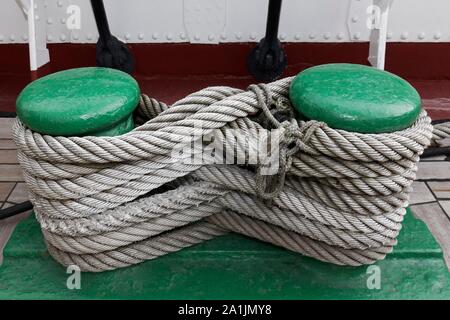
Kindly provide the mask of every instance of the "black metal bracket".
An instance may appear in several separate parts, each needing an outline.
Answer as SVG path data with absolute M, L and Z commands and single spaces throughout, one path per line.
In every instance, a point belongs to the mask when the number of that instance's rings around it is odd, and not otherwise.
M 120 41 L 111 34 L 103 2 L 103 0 L 91 0 L 91 3 L 94 14 L 99 35 L 99 39 L 97 43 L 96 52 L 96 56 L 97 66 L 117 69 L 128 73 L 132 73 L 134 69 L 134 58 L 126 44 Z
M 287 60 L 285 52 L 278 38 L 278 32 L 281 9 L 282 4 L 282 0 L 270 0 L 269 2 L 267 19 L 266 32 L 265 36 L 251 52 L 248 58 L 247 64 L 250 74 L 260 81 L 272 81 L 279 77 L 283 72 L 287 64 Z

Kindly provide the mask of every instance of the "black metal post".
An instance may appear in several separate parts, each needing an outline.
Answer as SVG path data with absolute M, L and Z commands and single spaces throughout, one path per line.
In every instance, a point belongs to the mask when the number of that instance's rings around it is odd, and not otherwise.
M 286 56 L 284 51 L 278 38 L 278 31 L 282 4 L 282 0 L 269 0 L 266 28 L 265 36 L 252 51 L 249 56 L 247 63 L 249 72 L 258 80 L 263 81 L 273 81 L 281 75 L 286 66 Z
M 91 0 L 91 3 L 97 27 L 99 34 L 99 36 L 102 40 L 105 43 L 110 40 L 111 36 L 111 35 L 104 5 L 103 1 L 101 0 Z
M 266 41 L 270 42 L 271 43 L 277 40 L 278 38 L 278 32 L 280 17 L 281 10 L 282 0 L 270 0 L 268 9 L 268 13 L 266 27 L 266 32 L 265 37 Z
M 134 69 L 134 58 L 126 45 L 111 34 L 104 5 L 102 0 L 91 0 L 91 4 L 94 14 L 99 35 L 99 39 L 97 43 L 97 50 L 96 55 L 97 65 L 101 67 L 105 67 L 117 69 L 131 74 Z

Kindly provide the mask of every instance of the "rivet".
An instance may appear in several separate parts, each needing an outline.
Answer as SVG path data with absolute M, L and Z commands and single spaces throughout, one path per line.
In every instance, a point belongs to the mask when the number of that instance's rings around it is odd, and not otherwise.
M 87 34 L 86 38 L 88 39 L 86 40 L 92 40 L 93 39 L 93 35 L 91 34 Z
M 199 41 L 200 39 L 200 35 L 199 34 L 195 34 L 194 36 L 194 40 Z
M 37 9 L 38 7 L 37 3 L 34 4 L 34 9 Z
M 213 34 L 209 34 L 208 39 L 209 41 L 213 41 L 215 39 L 215 35 Z
M 38 20 L 36 21 L 40 20 L 40 16 L 36 14 L 35 16 L 35 20 Z
M 222 33 L 220 37 L 221 37 L 222 40 L 226 40 L 227 38 L 227 34 L 226 33 Z
M 73 33 L 72 37 L 73 37 L 74 40 L 78 40 L 79 39 L 79 35 L 77 33 Z
M 240 40 L 242 37 L 242 35 L 239 31 L 238 34 L 237 32 L 235 36 L 236 38 L 236 39 Z
M 166 36 L 166 39 L 170 41 L 171 40 L 173 39 L 173 35 L 170 33 L 169 32 Z
M 28 40 L 28 36 L 24 34 L 23 36 L 22 34 L 22 38 L 25 42 L 26 41 Z
M 330 39 L 331 36 L 330 33 L 326 33 L 323 35 L 324 39 L 328 40 L 329 39 Z
M 404 40 L 408 39 L 408 32 L 403 32 L 401 35 L 401 39 Z
M 351 21 L 354 23 L 358 22 L 359 18 L 356 16 L 355 16 L 351 18 Z
M 138 39 L 143 40 L 144 38 L 144 34 L 143 33 L 139 33 L 138 35 Z
M 426 35 L 424 32 L 420 32 L 418 35 L 418 38 L 422 40 L 425 39 Z
M 344 34 L 341 32 L 340 31 L 337 35 L 337 39 L 341 40 L 344 39 Z
M 355 34 L 354 32 L 353 39 L 358 40 L 361 38 L 361 33 L 360 32 L 356 32 Z
M 61 34 L 60 36 L 60 40 L 63 41 L 67 40 L 66 39 L 66 35 L 65 34 Z
M 286 38 L 286 34 L 285 33 L 281 33 L 279 37 L 281 41 L 282 40 L 285 40 Z
M 179 36 L 180 36 L 180 39 L 185 40 L 186 38 L 186 34 L 183 32 L 181 32 Z
M 10 35 L 9 39 L 12 41 L 16 40 L 15 39 L 15 36 L 14 35 Z
M 255 40 L 256 38 L 256 34 L 257 33 L 253 32 L 249 34 L 251 35 L 249 36 L 251 40 Z
M 53 39 L 53 37 L 50 33 L 48 36 L 47 34 L 47 39 L 48 41 L 52 41 Z
M 130 40 L 131 38 L 131 37 L 130 33 L 127 33 L 124 35 L 126 40 Z
M 58 7 L 62 7 L 63 6 L 63 2 L 62 1 L 58 1 L 57 4 Z
M 49 24 L 49 25 L 53 23 L 53 22 L 52 18 L 48 18 L 47 20 L 47 24 Z
M 441 39 L 442 35 L 441 32 L 436 32 L 434 35 L 434 39 L 437 40 Z
M 393 32 L 389 31 L 387 34 L 387 39 L 392 39 L 393 37 Z
M 3 41 L 4 40 L 4 36 L 2 35 L 0 35 L 0 41 Z
M 311 33 L 310 35 L 309 33 L 309 39 L 315 39 L 316 35 Z
M 159 34 L 157 32 L 153 32 L 152 34 L 152 38 L 153 40 L 157 40 L 159 38 Z
M 61 18 L 60 22 L 61 20 L 61 24 L 65 24 L 66 23 L 66 19 L 65 18 Z
M 300 34 L 296 34 L 294 38 L 296 39 L 294 40 L 300 40 L 301 39 L 301 35 Z

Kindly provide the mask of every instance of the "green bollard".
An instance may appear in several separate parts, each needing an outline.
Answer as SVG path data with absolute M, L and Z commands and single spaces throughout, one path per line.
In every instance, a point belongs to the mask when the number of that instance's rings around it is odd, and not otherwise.
M 20 94 L 17 99 L 16 108 L 19 119 L 29 128 L 39 133 L 57 136 L 117 136 L 131 131 L 134 127 L 132 113 L 139 103 L 140 91 L 137 82 L 129 75 L 123 72 L 108 68 L 89 67 L 85 68 L 73 69 L 58 72 L 41 78 L 29 84 Z
M 407 128 L 415 122 L 421 110 L 421 100 L 419 94 L 408 82 L 393 74 L 367 66 L 351 64 L 327 64 L 308 69 L 298 74 L 291 83 L 290 92 L 290 100 L 297 111 L 306 118 L 324 122 L 334 129 L 341 129 L 354 132 L 367 133 L 384 133 L 397 131 Z

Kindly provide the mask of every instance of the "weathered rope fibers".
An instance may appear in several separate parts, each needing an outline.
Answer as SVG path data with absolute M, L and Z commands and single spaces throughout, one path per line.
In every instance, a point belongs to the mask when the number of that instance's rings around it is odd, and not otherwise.
M 432 127 L 430 119 L 423 110 L 412 127 L 397 132 L 381 134 L 365 134 L 336 130 L 316 121 L 296 121 L 290 108 L 286 108 L 291 77 L 263 86 L 253 86 L 247 91 L 226 87 L 210 87 L 187 96 L 170 107 L 144 95 L 136 113 L 137 129 L 118 137 L 56 137 L 34 133 L 17 120 L 13 130 L 19 158 L 37 218 L 40 223 L 50 254 L 63 265 L 77 264 L 84 271 L 104 271 L 127 266 L 164 255 L 231 231 L 240 233 L 331 263 L 354 266 L 372 263 L 385 257 L 395 245 L 421 154 L 429 144 L 449 136 L 447 124 Z M 174 148 L 191 144 L 192 136 L 204 137 L 214 131 L 225 147 L 237 150 L 237 156 L 243 165 L 227 165 L 186 163 L 170 156 Z M 248 164 L 248 153 L 256 147 L 248 137 L 276 128 L 283 132 L 279 149 L 280 169 L 275 177 L 264 177 L 258 173 L 261 167 Z M 246 133 L 235 141 L 226 139 L 227 129 L 238 129 Z M 278 109 L 271 106 L 279 103 Z

